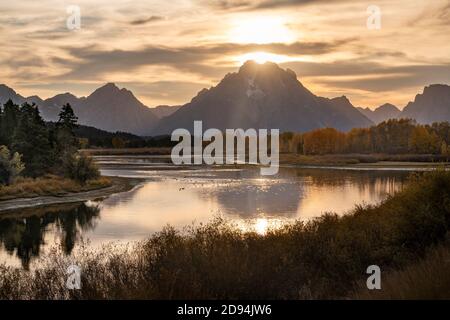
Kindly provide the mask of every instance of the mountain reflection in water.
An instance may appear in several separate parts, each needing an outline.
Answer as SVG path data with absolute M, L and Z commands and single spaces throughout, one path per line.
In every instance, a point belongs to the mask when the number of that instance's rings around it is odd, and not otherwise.
M 299 219 L 308 220 L 328 212 L 343 214 L 361 203 L 372 204 L 377 203 L 401 188 L 408 172 L 384 171 L 362 171 L 286 168 L 281 168 L 277 176 L 261 176 L 258 168 L 250 167 L 243 168 L 227 167 L 199 167 L 194 169 L 174 168 L 170 170 L 160 170 L 161 161 L 139 157 L 120 158 L 116 157 L 99 164 L 104 175 L 138 177 L 143 182 L 131 191 L 113 195 L 100 202 L 27 209 L 0 215 L 0 264 L 20 265 L 28 269 L 34 258 L 45 255 L 48 249 L 56 245 L 69 256 L 77 247 L 81 239 L 89 240 L 88 247 L 97 248 L 112 241 L 124 243 L 144 239 L 168 225 L 181 229 L 188 225 L 207 222 L 219 214 L 244 230 L 251 230 L 264 235 L 268 229 Z

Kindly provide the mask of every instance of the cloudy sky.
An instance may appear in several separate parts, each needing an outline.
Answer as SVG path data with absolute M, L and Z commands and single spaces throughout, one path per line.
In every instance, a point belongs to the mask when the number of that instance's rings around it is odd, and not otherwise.
M 179 104 L 187 102 L 202 88 L 215 85 L 226 73 L 236 71 L 245 60 L 272 61 L 294 70 L 303 84 L 316 94 L 328 97 L 347 95 L 355 106 L 373 107 L 390 102 L 402 107 L 427 85 L 434 83 L 450 83 L 450 0 L 374 0 L 370 1 L 348 0 L 139 0 L 74 0 L 68 1 L 46 0 L 2 0 L 0 4 L 0 81 L 25 96 L 37 94 L 43 98 L 69 91 L 79 96 L 86 95 L 106 82 L 114 82 L 133 91 L 138 98 L 149 106 L 164 104 Z M 81 30 L 70 30 L 67 26 L 67 7 L 76 4 L 81 10 Z M 366 22 L 374 11 L 367 10 L 372 4 L 381 10 L 381 29 L 374 28 L 376 20 L 369 19 L 371 29 Z

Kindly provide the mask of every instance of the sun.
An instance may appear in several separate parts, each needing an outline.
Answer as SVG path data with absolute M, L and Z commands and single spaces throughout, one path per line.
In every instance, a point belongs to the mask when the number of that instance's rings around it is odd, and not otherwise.
M 262 45 L 268 45 L 277 43 L 281 43 L 285 44 L 294 42 L 296 39 L 293 33 L 289 28 L 286 21 L 283 17 L 263 16 L 254 17 L 242 16 L 233 22 L 229 34 L 229 38 L 230 42 L 239 44 Z M 237 56 L 234 60 L 240 65 L 249 60 L 255 61 L 256 63 L 263 64 L 267 62 L 282 63 L 292 61 L 292 57 L 284 55 L 272 53 L 267 51 L 256 51 L 258 49 L 256 45 L 254 52 L 250 52 Z
M 255 17 L 251 18 L 248 18 L 236 20 L 233 25 L 229 34 L 230 41 L 234 43 L 258 44 L 279 43 L 289 43 L 295 41 L 295 37 L 291 30 L 287 27 L 286 23 L 281 17 Z

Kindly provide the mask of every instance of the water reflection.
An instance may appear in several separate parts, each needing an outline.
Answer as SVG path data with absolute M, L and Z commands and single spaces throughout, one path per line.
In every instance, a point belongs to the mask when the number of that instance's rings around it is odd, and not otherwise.
M 126 242 L 143 239 L 167 225 L 182 228 L 193 223 L 207 222 L 216 215 L 221 215 L 231 220 L 244 230 L 252 230 L 264 235 L 269 229 L 297 219 L 307 220 L 331 211 L 342 214 L 362 203 L 372 204 L 380 201 L 401 188 L 408 172 L 382 171 L 358 171 L 284 168 L 274 177 L 261 176 L 258 168 L 216 167 L 212 168 L 202 167 L 189 170 L 182 168 L 161 171 L 150 165 L 160 166 L 164 161 L 137 157 L 102 157 L 102 173 L 106 175 L 139 177 L 143 179 L 139 186 L 129 192 L 113 195 L 92 207 L 92 203 L 24 210 L 0 216 L 0 263 L 5 262 L 12 264 L 18 261 L 25 268 L 29 268 L 32 258 L 40 255 L 48 247 L 56 244 L 70 255 L 80 238 L 89 239 L 91 246 L 98 246 L 111 241 L 121 241 Z
M 99 209 L 96 207 L 90 207 L 85 204 L 79 204 L 77 205 L 53 207 L 49 209 L 36 209 L 21 212 L 20 216 L 13 214 L 4 216 L 0 216 L 0 243 L 9 255 L 15 255 L 19 258 L 23 268 L 28 269 L 32 258 L 39 256 L 41 246 L 46 244 L 46 235 L 51 230 L 59 235 L 61 247 L 66 254 L 71 253 L 81 232 L 95 228 L 95 222 L 99 217 Z

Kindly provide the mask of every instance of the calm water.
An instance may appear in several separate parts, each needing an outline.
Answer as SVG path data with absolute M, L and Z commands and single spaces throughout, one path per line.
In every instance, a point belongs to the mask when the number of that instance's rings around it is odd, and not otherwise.
M 0 263 L 28 267 L 34 259 L 56 245 L 61 246 L 68 255 L 75 250 L 81 239 L 89 240 L 92 247 L 113 241 L 126 242 L 143 239 L 169 224 L 180 228 L 195 223 L 206 222 L 219 215 L 231 220 L 245 230 L 254 230 L 262 234 L 269 228 L 298 219 L 306 220 L 331 211 L 342 214 L 361 203 L 377 203 L 388 195 L 400 189 L 408 174 L 400 171 L 371 171 L 283 168 L 276 177 L 261 176 L 258 168 L 208 167 L 185 168 L 172 166 L 167 157 L 128 156 L 124 157 L 97 157 L 104 175 L 139 178 L 143 181 L 131 191 L 113 195 L 102 201 L 24 210 L 0 216 Z

